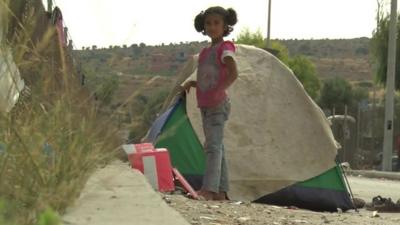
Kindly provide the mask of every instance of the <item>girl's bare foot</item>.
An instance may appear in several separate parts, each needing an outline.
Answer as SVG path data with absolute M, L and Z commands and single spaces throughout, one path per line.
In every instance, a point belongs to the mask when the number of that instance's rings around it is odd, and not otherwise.
M 213 199 L 214 200 L 218 201 L 222 201 L 229 200 L 228 196 L 227 198 L 227 193 L 225 192 L 218 192 L 220 193 L 215 193 Z
M 208 201 L 210 200 L 214 200 L 214 196 L 216 193 L 209 191 L 205 190 L 201 190 L 197 192 L 198 195 L 200 200 L 204 200 Z

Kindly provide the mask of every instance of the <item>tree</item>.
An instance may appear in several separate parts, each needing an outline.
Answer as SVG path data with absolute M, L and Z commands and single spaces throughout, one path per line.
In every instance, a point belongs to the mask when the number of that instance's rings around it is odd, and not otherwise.
M 241 31 L 237 38 L 237 39 L 236 43 L 241 44 L 253 45 L 254 46 L 260 48 L 265 48 L 266 46 L 266 44 L 260 30 L 258 30 L 254 33 L 251 33 L 249 29 L 247 28 L 245 28 L 245 29 Z
M 369 94 L 368 89 L 364 87 L 357 86 L 352 89 L 352 105 L 354 106 L 358 105 L 358 103 L 364 100 L 368 100 L 369 98 Z
M 337 113 L 344 113 L 345 105 L 350 105 L 352 102 L 353 93 L 352 92 L 352 87 L 350 83 L 343 78 L 335 77 L 324 81 L 319 100 L 319 105 L 324 109 L 331 109 L 335 108 Z
M 311 61 L 307 58 L 303 56 L 297 56 L 289 60 L 289 66 L 292 70 L 293 72 L 299 80 L 303 85 L 308 94 L 315 100 L 318 96 L 320 89 L 320 82 L 318 77 L 317 76 L 315 67 Z
M 289 65 L 289 61 L 290 61 L 289 57 L 289 53 L 288 49 L 284 44 L 280 42 L 275 40 L 271 40 L 270 42 L 271 46 L 271 50 L 272 49 L 276 51 L 275 56 L 283 62 L 284 64 Z
M 241 44 L 252 45 L 259 48 L 266 49 L 267 49 L 266 44 L 266 42 L 260 30 L 257 30 L 257 31 L 253 33 L 247 28 L 245 28 L 245 29 L 241 31 L 237 38 L 236 43 Z M 287 47 L 280 42 L 275 40 L 273 40 L 269 43 L 271 43 L 271 50 L 275 50 L 274 55 L 287 65 L 288 65 L 289 61 L 289 56 Z
M 381 7 L 378 7 L 377 18 L 377 26 L 373 33 L 371 44 L 371 51 L 374 58 L 376 64 L 376 68 L 375 81 L 378 83 L 385 85 L 386 83 L 387 68 L 388 46 L 389 25 L 390 17 L 387 13 L 384 13 Z M 396 90 L 400 90 L 400 63 L 396 63 L 396 72 L 395 76 L 396 76 L 395 86 Z M 400 38 L 397 38 L 396 58 L 396 62 L 399 62 L 400 58 Z M 398 16 L 397 33 L 398 37 L 400 37 L 400 16 Z
M 305 89 L 312 98 L 316 99 L 319 93 L 320 87 L 320 82 L 317 76 L 315 67 L 312 62 L 303 56 L 297 56 L 291 59 L 290 60 L 289 55 L 288 48 L 279 41 L 273 40 L 271 43 L 271 49 L 275 50 L 274 54 L 285 64 L 292 69 L 294 73 L 299 80 L 303 85 Z M 261 48 L 266 49 L 266 42 L 261 33 L 259 29 L 256 33 L 251 33 L 247 27 L 243 31 L 242 30 L 237 38 L 236 43 L 241 44 L 246 44 Z

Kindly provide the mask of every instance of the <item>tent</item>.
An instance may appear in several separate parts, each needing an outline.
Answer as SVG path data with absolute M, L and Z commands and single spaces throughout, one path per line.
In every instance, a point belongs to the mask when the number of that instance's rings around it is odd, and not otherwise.
M 352 209 L 353 205 L 340 169 L 335 162 L 338 146 L 332 134 L 329 123 L 322 111 L 307 94 L 301 84 L 289 69 L 275 57 L 264 50 L 249 46 L 237 45 L 237 57 L 239 76 L 233 86 L 228 90 L 232 105 L 231 114 L 224 131 L 224 141 L 231 188 L 229 195 L 231 199 L 298 207 L 319 211 L 336 211 L 338 207 L 344 210 Z M 179 94 L 179 86 L 187 80 L 195 79 L 197 59 L 193 57 L 184 67 L 178 78 L 176 85 L 167 98 L 163 112 L 156 120 L 146 136 L 147 141 L 151 141 L 157 146 L 169 149 L 173 166 L 178 168 L 192 186 L 197 189 L 201 186 L 202 177 L 205 166 L 205 157 L 202 149 L 203 137 L 200 114 L 198 109 L 194 90 L 183 96 Z

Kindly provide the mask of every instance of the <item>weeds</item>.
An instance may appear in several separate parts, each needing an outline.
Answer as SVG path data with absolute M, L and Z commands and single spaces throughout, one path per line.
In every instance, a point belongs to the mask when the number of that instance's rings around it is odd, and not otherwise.
M 115 154 L 115 150 L 120 144 L 116 136 L 117 131 L 108 119 L 98 113 L 98 108 L 85 89 L 81 87 L 73 68 L 72 59 L 68 58 L 67 50 L 58 43 L 58 36 L 51 24 L 45 23 L 46 19 L 45 12 L 38 7 L 37 1 L 12 1 L 0 0 L 0 5 L 8 14 L 14 29 L 8 29 L 8 39 L 1 44 L 0 49 L 8 48 L 12 49 L 15 62 L 19 69 L 22 77 L 27 85 L 17 104 L 10 113 L 0 115 L 0 200 L 0 224 L 27 224 L 54 225 L 59 223 L 57 215 L 52 209 L 61 213 L 77 198 L 89 175 L 97 168 L 106 164 Z M 25 3 L 23 16 L 17 14 L 11 5 Z M 27 2 L 34 2 L 31 6 Z

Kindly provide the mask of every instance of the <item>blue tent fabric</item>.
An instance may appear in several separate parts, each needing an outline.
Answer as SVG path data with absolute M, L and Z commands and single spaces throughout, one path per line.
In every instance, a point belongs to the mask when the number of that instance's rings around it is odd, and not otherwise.
M 181 98 L 176 101 L 176 102 L 154 121 L 150 129 L 148 134 L 145 139 L 147 140 L 145 141 L 155 144 L 158 137 L 167 121 L 170 117 L 170 116 L 175 110 L 181 101 Z

